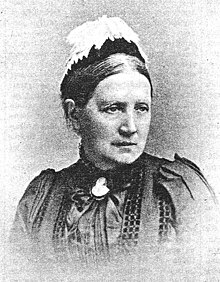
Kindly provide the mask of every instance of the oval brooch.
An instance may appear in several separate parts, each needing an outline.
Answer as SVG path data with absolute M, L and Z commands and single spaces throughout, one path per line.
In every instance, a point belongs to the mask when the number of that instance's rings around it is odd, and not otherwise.
M 98 199 L 101 199 L 107 195 L 110 189 L 107 186 L 107 182 L 106 178 L 102 177 L 100 177 L 96 182 L 95 186 L 93 186 L 91 190 L 91 194 Z

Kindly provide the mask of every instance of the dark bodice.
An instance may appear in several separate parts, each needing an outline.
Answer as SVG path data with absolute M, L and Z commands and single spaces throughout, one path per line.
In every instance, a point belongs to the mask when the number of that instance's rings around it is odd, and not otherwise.
M 130 165 L 122 166 L 115 170 L 105 171 L 96 168 L 83 158 L 73 165 L 58 172 L 50 169 L 44 171 L 31 182 L 19 204 L 12 232 L 12 241 L 20 241 L 20 245 L 36 250 L 45 256 L 71 260 L 76 259 L 83 261 L 110 258 L 119 254 L 131 252 L 137 248 L 145 249 L 166 242 L 176 242 L 176 240 L 196 240 L 198 234 L 203 230 L 207 237 L 207 221 L 216 217 L 215 196 L 197 166 L 187 160 L 176 155 L 174 162 L 157 158 L 144 153 L 137 161 Z M 108 190 L 99 198 L 91 192 L 99 178 L 105 178 Z

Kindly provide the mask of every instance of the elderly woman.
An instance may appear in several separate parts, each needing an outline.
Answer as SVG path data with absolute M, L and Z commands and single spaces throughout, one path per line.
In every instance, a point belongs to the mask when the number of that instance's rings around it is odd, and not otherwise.
M 111 259 L 119 254 L 135 252 L 136 249 L 144 250 L 145 255 L 152 246 L 161 246 L 185 242 L 193 245 L 197 242 L 212 242 L 216 224 L 209 225 L 213 219 L 217 218 L 214 194 L 198 167 L 190 161 L 175 154 L 173 162 L 144 153 L 151 119 L 151 101 L 153 92 L 152 85 L 146 63 L 146 56 L 140 46 L 137 35 L 120 19 L 104 17 L 93 22 L 88 22 L 70 32 L 69 41 L 73 46 L 61 87 L 61 99 L 68 125 L 77 133 L 81 140 L 79 148 L 80 159 L 71 166 L 56 172 L 52 169 L 44 170 L 31 182 L 19 204 L 10 238 L 18 248 L 48 258 L 85 261 L 103 258 Z

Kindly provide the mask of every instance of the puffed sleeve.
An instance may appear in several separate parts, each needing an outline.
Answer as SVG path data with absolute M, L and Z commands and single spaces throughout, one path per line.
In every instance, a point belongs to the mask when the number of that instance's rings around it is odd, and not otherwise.
M 196 250 L 201 254 L 205 249 L 215 255 L 219 255 L 220 251 L 220 228 L 219 230 L 220 220 L 219 205 L 217 199 L 213 190 L 208 183 L 198 167 L 192 162 L 175 154 L 175 157 L 174 161 L 166 161 L 160 166 L 159 173 L 157 176 L 157 184 L 165 190 L 169 195 L 172 202 L 174 211 L 173 220 L 178 240 L 182 243 L 189 247 L 191 251 Z
M 30 248 L 31 244 L 32 228 L 33 224 L 39 209 L 44 201 L 45 198 L 48 192 L 51 187 L 55 177 L 55 171 L 51 169 L 48 169 L 41 172 L 38 176 L 34 178 L 28 186 L 25 192 L 18 205 L 15 217 L 12 228 L 10 234 L 9 240 L 11 247 L 12 245 L 14 250 L 16 248 L 19 252 L 19 248 L 23 253 L 24 249 Z

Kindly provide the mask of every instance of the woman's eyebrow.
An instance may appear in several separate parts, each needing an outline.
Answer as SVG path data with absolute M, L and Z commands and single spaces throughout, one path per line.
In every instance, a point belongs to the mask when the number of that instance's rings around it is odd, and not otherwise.
M 115 100 L 102 100 L 102 99 L 98 101 L 98 104 L 103 105 L 118 104 L 122 105 L 126 105 L 127 103 L 127 102 Z
M 112 104 L 117 105 L 123 107 L 125 107 L 130 103 L 126 101 L 111 100 L 109 101 L 103 100 L 101 100 L 97 102 L 97 105 L 101 107 L 105 106 L 114 105 Z M 150 100 L 139 100 L 134 102 L 134 105 L 143 104 L 147 105 L 149 106 L 151 102 L 150 101 Z
M 136 101 L 135 104 L 149 104 L 151 102 L 148 100 L 138 100 L 140 101 Z

